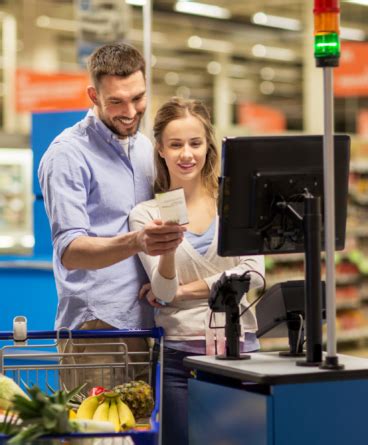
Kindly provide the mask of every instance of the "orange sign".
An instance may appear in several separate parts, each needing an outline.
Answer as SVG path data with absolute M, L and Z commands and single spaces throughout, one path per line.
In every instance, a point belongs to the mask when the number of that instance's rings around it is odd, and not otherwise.
M 366 43 L 343 42 L 341 48 L 340 66 L 334 70 L 334 90 L 335 96 L 345 97 L 354 96 L 368 96 L 368 44 Z
M 86 88 L 90 82 L 87 73 L 62 73 L 46 74 L 24 69 L 18 69 L 16 76 L 16 108 L 18 112 L 42 111 L 55 110 L 68 110 L 88 108 L 91 104 L 86 92 Z
M 286 119 L 284 114 L 280 111 L 274 108 L 267 106 L 249 103 L 239 103 L 237 110 L 237 119 L 239 124 L 247 126 L 252 133 L 278 133 L 283 132 L 286 128 Z

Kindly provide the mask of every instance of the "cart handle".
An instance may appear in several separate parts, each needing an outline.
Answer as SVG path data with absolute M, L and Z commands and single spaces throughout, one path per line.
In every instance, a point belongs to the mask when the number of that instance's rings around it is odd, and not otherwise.
M 124 337 L 124 338 L 131 337 L 149 337 L 159 339 L 163 336 L 164 332 L 162 328 L 158 327 L 150 329 L 134 329 L 120 330 L 116 329 L 106 330 L 68 330 L 63 328 L 59 331 L 28 331 L 27 336 L 27 340 L 38 339 L 47 339 L 66 338 L 70 338 L 70 333 L 73 339 L 80 338 L 117 338 Z M 13 340 L 13 331 L 4 331 L 0 333 L 0 340 Z

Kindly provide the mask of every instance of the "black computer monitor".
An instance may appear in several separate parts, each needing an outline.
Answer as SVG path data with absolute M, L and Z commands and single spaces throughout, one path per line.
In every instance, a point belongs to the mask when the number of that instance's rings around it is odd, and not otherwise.
M 304 252 L 304 238 L 302 222 L 298 215 L 302 217 L 304 213 L 303 194 L 307 188 L 312 195 L 321 197 L 323 206 L 323 136 L 303 136 L 242 137 L 224 138 L 222 149 L 222 169 L 219 192 L 219 232 L 218 253 L 223 256 L 229 256 Z M 350 138 L 346 135 L 338 135 L 334 137 L 336 250 L 344 249 L 346 226 L 350 146 Z
M 222 164 L 219 192 L 219 230 L 218 253 L 223 256 L 271 254 L 305 252 L 305 274 L 304 291 L 300 284 L 292 293 L 299 296 L 299 315 L 305 317 L 307 336 L 307 361 L 300 363 L 307 366 L 319 363 L 322 359 L 322 293 L 320 252 L 324 249 L 324 226 L 323 222 L 324 184 L 323 136 L 270 136 L 268 137 L 241 137 L 227 138 L 223 139 Z M 350 148 L 350 138 L 346 135 L 334 136 L 335 188 L 335 249 L 343 249 L 345 244 Z M 267 297 L 257 309 L 257 318 L 265 321 L 274 320 L 275 307 Z M 271 292 L 274 295 L 283 295 L 281 288 Z M 302 311 L 301 299 L 305 302 L 305 311 Z M 261 323 L 265 333 L 267 323 Z

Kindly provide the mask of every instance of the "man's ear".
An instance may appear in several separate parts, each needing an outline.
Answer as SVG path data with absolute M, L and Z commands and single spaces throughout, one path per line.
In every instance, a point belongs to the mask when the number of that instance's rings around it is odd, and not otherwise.
M 97 94 L 96 88 L 93 86 L 91 85 L 87 87 L 87 93 L 91 101 L 94 105 L 98 105 L 99 103 L 98 99 Z

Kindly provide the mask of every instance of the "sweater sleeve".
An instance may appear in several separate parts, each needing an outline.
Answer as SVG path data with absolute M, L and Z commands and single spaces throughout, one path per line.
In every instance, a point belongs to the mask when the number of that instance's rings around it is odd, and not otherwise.
M 250 272 L 251 281 L 250 282 L 250 289 L 259 287 L 263 285 L 263 281 L 261 277 L 264 277 L 265 271 L 264 256 L 244 256 L 240 258 L 239 265 L 225 271 L 227 276 L 234 274 L 239 276 L 243 274 L 247 271 L 255 271 L 255 273 Z M 221 277 L 222 273 L 219 273 L 203 279 L 211 290 L 212 285 Z
M 179 284 L 177 275 L 172 279 L 166 279 L 158 272 L 159 256 L 153 257 L 142 252 L 138 254 L 141 262 L 150 280 L 152 291 L 156 298 L 166 302 L 171 302 L 174 298 L 177 292 Z M 144 225 L 155 218 L 145 206 L 145 203 L 141 203 L 132 210 L 129 217 L 130 231 L 138 231 L 142 229 Z

